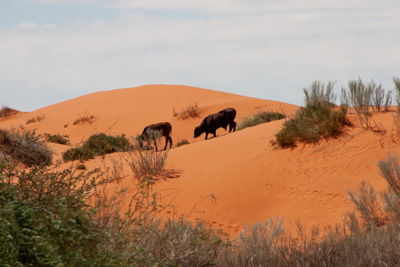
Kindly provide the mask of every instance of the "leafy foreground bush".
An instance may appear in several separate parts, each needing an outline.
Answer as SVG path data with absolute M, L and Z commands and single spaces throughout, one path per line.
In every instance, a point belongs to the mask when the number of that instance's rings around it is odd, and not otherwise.
M 114 256 L 108 254 L 100 248 L 99 244 L 106 233 L 101 232 L 92 217 L 93 212 L 88 208 L 87 199 L 90 192 L 97 186 L 103 183 L 104 179 L 95 180 L 87 176 L 75 176 L 71 170 L 66 170 L 59 172 L 52 172 L 45 168 L 34 168 L 29 171 L 25 171 L 9 168 L 0 170 L 0 266 L 87 266 L 99 264 L 104 264 L 113 260 Z
M 314 82 L 309 90 L 304 89 L 305 97 L 305 107 L 300 108 L 293 117 L 285 122 L 281 130 L 276 134 L 272 144 L 277 145 L 282 148 L 294 147 L 297 142 L 314 143 L 318 142 L 321 138 L 325 138 L 336 137 L 341 134 L 345 125 L 350 125 L 350 123 L 346 117 L 346 108 L 342 107 L 338 110 L 334 110 L 332 102 L 336 101 L 333 92 L 333 87 L 334 83 L 329 82 L 326 87 L 319 82 Z
M 28 131 L 20 132 L 15 129 L 13 130 L 8 130 L 0 129 L 0 147 L 6 154 L 10 156 L 12 161 L 21 162 L 28 166 L 46 166 L 51 164 L 52 160 L 52 152 L 45 143 L 41 141 L 39 136 L 37 135 L 35 131 Z
M 111 153 L 124 151 L 128 151 L 132 149 L 132 147 L 128 139 L 124 135 L 113 137 L 103 133 L 99 134 L 93 135 L 81 146 L 83 147 L 72 148 L 63 153 L 63 158 L 64 162 L 76 160 L 82 160 L 80 161 L 91 159 L 99 155 L 103 155 Z
M 262 123 L 266 123 L 274 120 L 278 120 L 286 118 L 287 116 L 281 113 L 277 112 L 260 111 L 252 116 L 245 117 L 239 124 L 238 123 L 237 130 L 245 129 L 243 128 L 255 126 Z

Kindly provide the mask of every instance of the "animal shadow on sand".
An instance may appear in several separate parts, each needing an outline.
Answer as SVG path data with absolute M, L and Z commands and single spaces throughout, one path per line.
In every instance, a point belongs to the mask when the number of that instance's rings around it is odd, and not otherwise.
M 180 177 L 181 177 L 182 172 L 181 170 L 169 169 L 164 169 L 158 174 L 154 177 L 157 180 L 161 180 L 167 181 L 171 179 L 176 179 Z

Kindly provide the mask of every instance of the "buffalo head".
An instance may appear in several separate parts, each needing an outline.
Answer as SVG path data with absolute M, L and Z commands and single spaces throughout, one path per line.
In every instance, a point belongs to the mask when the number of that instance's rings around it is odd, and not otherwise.
M 195 138 L 199 137 L 202 133 L 201 129 L 200 131 L 200 126 L 197 126 L 194 130 L 194 138 Z

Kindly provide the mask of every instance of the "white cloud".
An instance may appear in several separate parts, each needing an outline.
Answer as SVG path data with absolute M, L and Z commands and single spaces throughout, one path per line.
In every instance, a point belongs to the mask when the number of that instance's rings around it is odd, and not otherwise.
M 31 22 L 23 22 L 19 24 L 14 26 L 13 28 L 21 30 L 41 29 L 45 29 L 54 28 L 55 26 L 55 24 L 47 24 L 39 25 L 35 23 Z
M 384 3 L 376 1 L 297 1 L 293 0 L 269 1 L 252 0 L 220 1 L 163 0 L 129 1 L 111 1 L 110 7 L 122 9 L 120 14 L 113 22 L 100 18 L 90 23 L 74 22 L 62 27 L 52 24 L 38 25 L 34 23 L 22 23 L 10 29 L 0 32 L 5 37 L 0 44 L 0 86 L 5 87 L 9 84 L 17 84 L 29 90 L 68 91 L 73 96 L 95 91 L 154 83 L 185 84 L 298 104 L 302 104 L 302 88 L 309 85 L 315 80 L 338 80 L 339 87 L 360 75 L 367 80 L 373 78 L 391 89 L 391 76 L 400 74 L 400 56 L 398 52 L 400 16 L 400 3 L 388 0 Z M 191 16 L 190 11 L 202 11 Z M 180 14 L 161 11 L 176 11 Z

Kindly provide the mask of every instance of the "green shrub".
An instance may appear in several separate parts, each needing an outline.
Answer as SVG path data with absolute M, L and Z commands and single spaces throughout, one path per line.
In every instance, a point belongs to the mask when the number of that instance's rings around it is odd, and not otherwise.
M 95 188 L 106 181 L 100 178 L 96 179 L 89 174 L 76 176 L 70 169 L 59 172 L 52 172 L 45 168 L 33 168 L 29 172 L 12 168 L 0 169 L 0 266 L 88 266 L 109 264 L 113 262 L 114 256 L 108 255 L 100 248 L 101 240 L 106 240 L 106 233 L 102 233 L 92 218 L 94 210 L 90 211 L 87 200 Z
M 236 129 L 239 130 L 243 129 L 247 127 L 251 127 L 262 123 L 266 123 L 274 120 L 278 120 L 286 118 L 287 116 L 283 114 L 278 112 L 260 111 L 258 112 L 252 116 L 248 116 L 243 119 L 238 125 Z
M 78 148 L 73 148 L 69 149 L 62 154 L 62 155 L 64 162 L 72 161 L 75 160 L 86 161 L 90 159 L 92 159 L 96 156 L 95 152 L 91 150 L 84 147 L 76 147 Z
M 20 132 L 16 130 L 8 130 L 0 129 L 0 145 L 7 155 L 11 156 L 12 160 L 23 163 L 28 166 L 50 165 L 52 161 L 52 152 L 47 146 L 44 142 L 40 141 L 40 137 L 36 133 L 35 131 L 28 131 Z
M 93 135 L 81 146 L 83 147 L 72 148 L 63 153 L 63 158 L 64 162 L 75 160 L 87 160 L 99 155 L 103 155 L 116 152 L 127 151 L 133 149 L 128 139 L 124 135 L 113 137 L 102 133 L 100 134 Z
M 314 82 L 309 90 L 304 89 L 305 97 L 305 107 L 300 108 L 291 119 L 285 121 L 281 130 L 275 135 L 275 139 L 270 142 L 274 145 L 277 145 L 282 148 L 294 147 L 297 142 L 312 143 L 316 143 L 322 138 L 330 138 L 339 136 L 342 132 L 345 125 L 350 125 L 350 123 L 346 117 L 346 108 L 341 106 L 339 110 L 334 110 L 332 102 L 336 101 L 333 92 L 333 87 L 334 83 L 329 82 L 326 87 L 319 82 Z
M 67 138 L 69 137 L 66 135 L 63 136 L 58 134 L 51 134 L 45 133 L 44 136 L 46 141 L 50 142 L 55 143 L 66 145 L 70 144 L 70 142 Z

